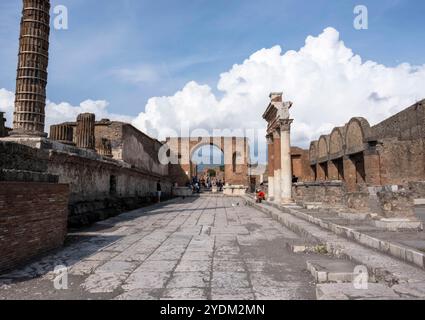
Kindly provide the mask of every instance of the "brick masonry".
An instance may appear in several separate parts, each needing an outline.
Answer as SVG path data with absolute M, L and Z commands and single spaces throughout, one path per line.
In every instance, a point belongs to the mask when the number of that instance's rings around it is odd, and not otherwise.
M 68 207 L 68 199 L 69 187 L 63 184 L 28 182 L 0 182 L 0 272 L 7 270 L 24 263 L 36 256 L 63 245 L 66 234 L 67 227 Z

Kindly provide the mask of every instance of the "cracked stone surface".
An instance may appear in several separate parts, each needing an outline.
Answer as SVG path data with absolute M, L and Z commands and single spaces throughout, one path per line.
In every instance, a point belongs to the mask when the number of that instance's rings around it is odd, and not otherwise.
M 311 275 L 306 269 L 306 261 L 317 258 L 317 254 L 297 254 L 288 249 L 287 242 L 308 243 L 294 233 L 264 214 L 240 201 L 238 206 L 235 199 L 215 196 L 204 196 L 197 198 L 188 198 L 130 212 L 98 223 L 86 230 L 71 233 L 64 247 L 43 257 L 20 269 L 0 277 L 0 299 L 115 299 L 119 300 L 182 299 L 229 299 L 233 300 L 272 299 L 284 300 L 291 299 L 316 299 L 316 288 Z M 68 289 L 59 290 L 53 285 L 59 274 L 54 268 L 61 265 L 68 268 Z

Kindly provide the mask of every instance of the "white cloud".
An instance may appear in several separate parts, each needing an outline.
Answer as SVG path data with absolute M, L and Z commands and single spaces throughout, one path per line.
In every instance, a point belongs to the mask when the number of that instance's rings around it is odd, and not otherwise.
M 415 66 L 405 63 L 395 67 L 388 67 L 372 61 L 364 61 L 347 48 L 335 29 L 327 28 L 317 37 L 309 36 L 301 50 L 283 52 L 280 46 L 258 50 L 241 64 L 235 65 L 227 72 L 221 74 L 217 87 L 220 92 L 220 97 L 216 96 L 210 87 L 191 81 L 175 94 L 167 97 L 154 97 L 149 100 L 144 111 L 135 119 L 125 116 L 110 114 L 107 109 L 108 102 L 87 100 L 76 106 L 65 103 L 56 104 L 49 102 L 47 106 L 47 125 L 75 119 L 79 112 L 95 112 L 98 119 L 108 118 L 131 122 L 140 129 L 152 136 L 162 139 L 171 128 L 179 134 L 181 125 L 188 122 L 191 129 L 202 128 L 210 131 L 214 129 L 233 129 L 246 128 L 259 130 L 260 142 L 260 151 L 264 152 L 265 146 L 264 137 L 266 124 L 261 117 L 269 101 L 268 94 L 273 91 L 283 91 L 285 100 L 293 101 L 294 105 L 291 111 L 294 122 L 292 134 L 293 145 L 308 147 L 309 142 L 324 133 L 329 133 L 332 127 L 345 124 L 352 116 L 363 116 L 374 124 L 420 100 L 425 97 L 425 65 Z M 121 70 L 118 74 L 129 81 L 142 82 L 151 79 L 155 76 L 150 70 L 142 73 L 138 70 Z M 10 122 L 13 108 L 13 94 L 4 89 L 0 89 L 0 110 L 6 111 Z M 264 153 L 260 159 L 266 159 Z
M 309 36 L 301 50 L 283 53 L 280 46 L 259 50 L 241 64 L 235 65 L 227 72 L 221 74 L 217 87 L 222 93 L 221 99 L 215 96 L 210 87 L 191 81 L 182 90 L 170 97 L 154 97 L 149 100 L 145 110 L 133 121 L 134 125 L 152 135 L 157 136 L 162 130 L 170 128 L 180 132 L 181 121 L 190 121 L 191 128 L 255 128 L 264 133 L 265 123 L 261 116 L 268 103 L 268 94 L 273 91 L 284 91 L 284 99 L 293 101 L 294 105 L 291 111 L 294 122 L 292 136 L 293 144 L 308 147 L 309 142 L 323 133 L 328 133 L 332 127 L 345 124 L 353 116 L 364 116 L 373 124 L 409 106 L 418 100 L 425 97 L 425 66 L 412 66 L 406 63 L 395 67 L 389 67 L 370 61 L 363 62 L 360 56 L 356 55 L 340 40 L 338 32 L 332 28 L 327 28 L 317 37 Z

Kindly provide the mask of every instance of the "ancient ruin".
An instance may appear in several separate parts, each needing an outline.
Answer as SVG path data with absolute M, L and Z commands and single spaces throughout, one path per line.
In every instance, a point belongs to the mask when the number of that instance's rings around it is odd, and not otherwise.
M 292 179 L 293 181 L 290 135 L 290 129 L 293 121 L 289 115 L 289 110 L 292 106 L 292 102 L 283 102 L 283 93 L 271 93 L 270 96 L 271 101 L 263 117 L 268 122 L 267 133 L 268 152 L 269 188 L 269 199 L 279 202 L 286 203 L 292 202 Z
M 70 121 L 50 126 L 48 137 L 45 131 L 47 71 L 49 55 L 49 0 L 23 0 L 13 129 L 7 128 L 4 113 L 0 111 L 0 276 L 0 299 L 33 297 L 40 298 L 40 291 L 49 298 L 83 298 L 144 299 L 308 299 L 425 299 L 425 235 L 423 231 L 425 200 L 425 99 L 372 127 L 366 118 L 355 117 L 312 142 L 308 151 L 291 145 L 291 109 L 296 103 L 285 101 L 283 92 L 272 92 L 263 117 L 267 126 L 267 164 L 251 164 L 250 139 L 238 136 L 207 136 L 169 137 L 162 141 L 152 138 L 129 123 L 96 118 L 96 113 L 82 113 Z M 196 163 L 194 155 L 204 146 L 217 148 L 222 154 L 210 166 Z M 73 290 L 49 289 L 58 266 L 64 268 Z M 221 184 L 201 190 L 198 183 L 213 178 Z M 366 287 L 357 288 L 358 282 Z
M 167 138 L 166 143 L 170 151 L 169 157 L 170 161 L 170 178 L 180 186 L 185 186 L 193 177 L 197 175 L 196 168 L 196 164 L 191 163 L 194 151 L 203 146 L 213 145 L 222 151 L 224 158 L 224 176 L 225 184 L 231 189 L 247 189 L 249 185 L 249 177 L 248 173 L 250 152 L 248 139 L 243 137 L 180 137 L 178 138 Z
M 15 108 L 12 135 L 16 135 L 47 136 L 44 132 L 47 73 L 49 53 L 50 15 L 50 1 L 44 0 L 23 0 L 23 6 L 19 46 L 19 54 L 15 100 Z

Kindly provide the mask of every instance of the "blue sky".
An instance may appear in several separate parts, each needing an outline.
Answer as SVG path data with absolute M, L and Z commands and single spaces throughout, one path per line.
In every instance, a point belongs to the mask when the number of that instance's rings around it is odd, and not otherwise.
M 280 45 L 285 51 L 302 47 L 307 36 L 320 34 L 324 28 L 331 26 L 338 30 L 345 44 L 364 59 L 377 61 L 388 66 L 395 66 L 402 62 L 408 62 L 413 65 L 425 64 L 423 33 L 425 29 L 425 0 L 354 1 L 350 0 L 314 0 L 308 1 L 278 0 L 213 0 L 150 1 L 138 0 L 54 0 L 51 5 L 63 4 L 69 8 L 69 30 L 63 31 L 52 30 L 49 75 L 48 98 L 57 103 L 64 101 L 76 105 L 87 99 L 101 99 L 110 102 L 109 111 L 134 116 L 143 111 L 149 97 L 172 95 L 192 79 L 201 84 L 208 84 L 216 94 L 220 95 L 216 88 L 221 73 L 227 71 L 236 63 L 241 63 L 259 49 Z M 0 1 L 0 87 L 14 92 L 15 84 L 21 0 Z M 369 30 L 358 31 L 353 28 L 353 7 L 359 4 L 367 5 L 369 12 Z

